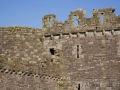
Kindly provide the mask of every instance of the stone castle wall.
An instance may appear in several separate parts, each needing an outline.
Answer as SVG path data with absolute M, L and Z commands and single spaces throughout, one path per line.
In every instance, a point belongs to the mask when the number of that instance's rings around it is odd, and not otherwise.
M 3 90 L 119 90 L 120 88 L 120 39 L 120 16 L 115 16 L 113 12 L 116 10 L 113 8 L 105 8 L 107 9 L 93 10 L 93 14 L 92 18 L 86 18 L 86 12 L 80 9 L 76 11 L 70 13 L 68 20 L 65 21 L 65 23 L 56 20 L 56 16 L 52 14 L 47 15 L 43 17 L 43 29 L 24 27 L 17 27 L 19 26 L 11 27 L 1 27 L 0 30 L 0 70 L 0 87 Z M 77 19 L 79 23 L 76 27 L 74 24 L 73 16 L 76 16 Z M 99 20 L 102 14 L 104 18 L 104 21 Z

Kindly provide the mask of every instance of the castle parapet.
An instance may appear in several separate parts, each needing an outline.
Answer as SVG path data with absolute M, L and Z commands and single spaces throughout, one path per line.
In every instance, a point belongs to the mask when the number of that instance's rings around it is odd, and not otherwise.
M 92 17 L 91 18 L 87 18 L 86 15 L 87 15 L 86 12 L 87 11 L 85 11 L 80 8 L 81 9 L 77 9 L 76 11 L 71 12 L 67 20 L 63 23 L 61 21 L 57 21 L 56 18 L 57 17 L 53 14 L 45 15 L 42 20 L 43 24 L 42 22 L 43 26 L 43 32 L 45 28 L 46 30 L 44 31 L 48 33 L 46 34 L 50 33 L 54 33 L 58 32 L 56 33 L 68 32 L 79 31 L 94 30 L 98 30 L 113 29 L 118 29 L 120 26 L 120 16 L 117 16 L 113 13 L 115 12 L 115 8 L 111 8 L 97 9 L 93 9 L 92 13 Z M 75 25 L 75 24 L 75 19 L 77 23 L 77 25 Z

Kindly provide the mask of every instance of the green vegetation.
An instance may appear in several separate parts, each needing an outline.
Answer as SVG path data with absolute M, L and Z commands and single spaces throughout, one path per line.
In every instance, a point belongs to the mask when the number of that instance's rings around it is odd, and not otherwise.
M 66 82 L 66 79 L 62 79 L 60 83 L 59 81 L 59 87 L 64 87 Z
M 102 45 L 101 48 L 105 48 L 106 47 Z
M 42 43 L 43 41 L 43 36 L 40 36 L 39 39 Z
M 2 67 L 2 63 L 0 63 L 0 67 Z
M 61 87 L 64 87 L 64 83 L 59 83 L 60 88 Z
M 8 30 L 11 32 L 15 34 L 20 30 L 18 27 L 12 27 Z
M 2 63 L 3 61 L 1 55 L 0 57 L 0 67 L 2 67 Z
M 30 29 L 26 29 L 26 33 L 29 33 L 30 31 Z

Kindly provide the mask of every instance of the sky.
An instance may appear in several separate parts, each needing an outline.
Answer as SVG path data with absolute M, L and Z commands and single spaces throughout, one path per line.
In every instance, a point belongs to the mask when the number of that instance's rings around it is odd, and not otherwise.
M 71 11 L 75 11 L 79 8 L 82 8 L 82 10 L 85 10 L 87 14 L 87 16 L 89 19 L 92 15 L 92 10 L 95 9 L 109 8 L 110 7 L 116 8 L 115 13 L 116 15 L 120 15 L 120 0 L 0 0 L 0 27 L 9 26 L 25 26 L 37 28 L 42 28 L 42 18 L 44 15 L 51 14 L 55 14 L 56 16 L 56 20 L 64 22 L 64 21 L 68 19 L 68 15 L 69 15 Z

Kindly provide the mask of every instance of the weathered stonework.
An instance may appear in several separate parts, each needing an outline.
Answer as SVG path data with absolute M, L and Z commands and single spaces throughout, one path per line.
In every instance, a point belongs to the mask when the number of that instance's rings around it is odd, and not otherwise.
M 56 20 L 56 16 L 52 14 L 46 15 L 42 18 L 43 25 L 42 29 L 26 27 L 15 26 L 11 27 L 1 27 L 0 30 L 0 90 L 120 90 L 120 16 L 116 16 L 114 13 L 115 9 L 113 8 L 102 9 L 98 10 L 94 9 L 93 12 L 92 18 L 86 18 L 86 12 L 80 8 L 76 11 L 70 13 L 68 20 L 63 23 Z M 78 22 L 78 26 L 74 26 L 74 16 L 75 15 Z

